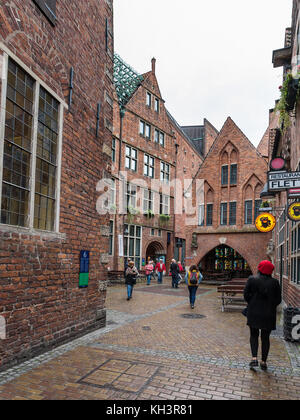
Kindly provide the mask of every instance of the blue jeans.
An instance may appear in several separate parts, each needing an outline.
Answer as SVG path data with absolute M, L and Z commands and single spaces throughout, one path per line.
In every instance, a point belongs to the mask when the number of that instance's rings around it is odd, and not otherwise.
M 188 286 L 189 292 L 189 294 L 190 304 L 194 305 L 196 297 L 196 293 L 198 288 L 198 286 Z
M 178 279 L 179 279 L 177 274 L 172 274 L 172 288 L 178 288 Z
M 127 292 L 128 298 L 131 298 L 132 297 L 133 285 L 131 285 L 127 284 Z
M 147 277 L 147 284 L 150 285 L 151 281 L 152 274 L 149 274 L 145 277 Z
M 163 279 L 163 272 L 158 272 L 158 283 L 162 283 Z

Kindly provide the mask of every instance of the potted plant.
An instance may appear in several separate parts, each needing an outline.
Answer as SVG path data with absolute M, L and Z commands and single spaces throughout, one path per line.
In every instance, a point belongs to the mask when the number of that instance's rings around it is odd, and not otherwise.
M 276 106 L 275 111 L 278 111 L 280 115 L 280 124 L 283 126 L 282 131 L 285 131 L 291 124 L 289 112 L 293 110 L 298 100 L 299 96 L 299 86 L 300 68 L 295 76 L 291 73 L 287 74 L 282 86 L 279 87 L 281 92 L 281 96 L 279 101 Z
M 159 219 L 160 217 L 160 221 L 164 224 L 167 223 L 170 219 L 170 215 L 162 214 L 160 214 Z
M 127 217 L 129 222 L 131 223 L 134 217 L 140 213 L 138 209 L 133 207 L 134 206 L 128 206 L 127 211 Z
M 155 215 L 153 211 L 151 210 L 147 210 L 144 214 L 144 216 L 148 218 L 149 219 L 153 218 Z

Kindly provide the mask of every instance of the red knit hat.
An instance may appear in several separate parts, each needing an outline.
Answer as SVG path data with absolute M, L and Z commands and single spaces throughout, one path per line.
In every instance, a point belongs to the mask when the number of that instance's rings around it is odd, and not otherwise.
M 264 260 L 260 262 L 258 266 L 258 272 L 259 270 L 262 274 L 271 275 L 275 267 L 274 266 L 271 262 L 267 260 Z

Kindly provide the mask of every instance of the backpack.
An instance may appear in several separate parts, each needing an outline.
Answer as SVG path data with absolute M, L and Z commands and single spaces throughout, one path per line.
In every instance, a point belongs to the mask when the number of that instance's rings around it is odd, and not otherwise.
M 193 285 L 197 285 L 198 283 L 198 277 L 197 272 L 193 271 L 190 276 L 190 284 Z

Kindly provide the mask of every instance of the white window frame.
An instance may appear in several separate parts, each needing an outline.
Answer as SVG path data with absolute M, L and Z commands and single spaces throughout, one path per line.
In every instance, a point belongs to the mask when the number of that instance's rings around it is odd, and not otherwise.
M 144 212 L 148 212 L 149 210 L 153 211 L 154 207 L 154 195 L 152 191 L 148 189 L 144 189 L 143 200 L 143 210 Z
M 149 178 L 154 178 L 155 174 L 155 159 L 153 156 L 146 154 L 144 154 L 144 176 L 151 177 Z M 152 177 L 150 174 L 151 171 L 149 170 L 152 170 Z M 152 160 L 152 165 L 151 163 Z
M 160 194 L 160 214 L 169 215 L 170 215 L 170 196 L 164 194 Z
M 163 161 L 161 161 L 160 164 L 160 180 L 166 183 L 169 183 L 170 181 L 170 165 L 167 163 Z
M 138 168 L 138 150 L 130 146 L 126 145 L 125 148 L 125 168 L 134 171 L 132 172 L 137 172 Z M 135 169 L 133 169 L 133 162 L 135 162 Z M 133 156 L 133 152 L 134 150 L 135 154 L 136 157 Z M 129 167 L 127 164 L 127 159 L 129 162 Z M 127 151 L 129 151 L 129 154 L 127 154 Z
M 59 233 L 60 207 L 61 183 L 62 144 L 63 130 L 64 110 L 69 106 L 57 94 L 17 57 L 0 41 L 0 49 L 3 51 L 2 58 L 0 54 L 0 61 L 2 65 L 2 69 L 1 80 L 2 84 L 1 95 L 0 122 L 0 212 L 1 212 L 3 169 L 4 139 L 5 131 L 6 108 L 8 64 L 10 58 L 27 73 L 35 81 L 34 88 L 33 116 L 32 135 L 32 144 L 30 168 L 30 184 L 29 211 L 28 226 L 23 226 L 9 225 L 0 223 L 1 227 L 9 227 L 9 229 L 23 229 L 27 230 Z M 55 207 L 54 230 L 48 231 L 34 228 L 34 210 L 35 192 L 36 170 L 37 131 L 38 127 L 39 97 L 40 87 L 42 87 L 59 102 L 58 123 L 57 152 L 56 177 L 55 200 Z

